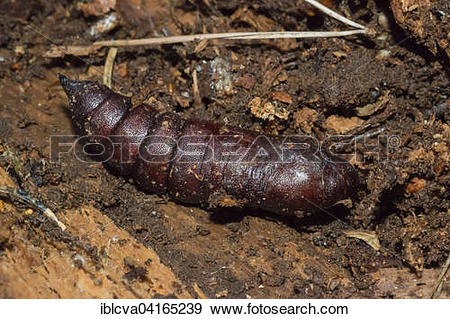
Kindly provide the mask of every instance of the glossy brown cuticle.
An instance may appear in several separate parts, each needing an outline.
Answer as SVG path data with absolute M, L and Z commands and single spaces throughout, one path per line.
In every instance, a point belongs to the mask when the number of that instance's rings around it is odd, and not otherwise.
M 109 136 L 116 147 L 105 145 L 106 151 L 105 158 L 109 158 L 106 165 L 124 175 L 131 176 L 143 190 L 151 193 L 168 194 L 177 201 L 205 206 L 234 206 L 259 208 L 278 213 L 288 213 L 329 207 L 338 201 L 349 197 L 353 194 L 358 183 L 356 172 L 350 164 L 344 161 L 334 161 L 308 149 L 296 152 L 291 161 L 283 161 L 274 153 L 269 152 L 263 160 L 254 161 L 258 148 L 281 150 L 284 138 L 279 136 L 267 136 L 262 138 L 255 132 L 212 122 L 196 120 L 183 120 L 175 113 L 158 111 L 150 105 L 143 104 L 132 108 L 129 98 L 114 92 L 105 86 L 92 81 L 73 81 L 60 74 L 60 81 L 68 97 L 74 123 L 89 136 Z M 218 154 L 230 154 L 230 144 L 216 142 L 234 138 L 234 146 L 248 151 L 246 161 L 235 161 L 233 156 L 219 160 L 212 160 L 211 148 Z M 192 157 L 187 160 L 185 155 L 194 149 L 192 143 L 210 147 L 199 149 L 200 155 Z M 93 137 L 94 142 L 102 143 L 102 139 Z

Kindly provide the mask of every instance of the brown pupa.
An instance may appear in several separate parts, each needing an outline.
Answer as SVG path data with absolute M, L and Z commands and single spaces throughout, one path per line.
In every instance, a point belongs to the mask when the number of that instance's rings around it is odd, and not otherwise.
M 328 207 L 341 200 L 353 195 L 358 184 L 357 174 L 349 163 L 335 157 L 324 155 L 318 151 L 313 139 L 279 136 L 262 136 L 256 132 L 213 122 L 193 119 L 185 120 L 175 113 L 157 110 L 155 106 L 144 104 L 132 107 L 130 98 L 114 92 L 105 86 L 92 81 L 77 81 L 60 74 L 60 82 L 69 99 L 73 122 L 90 137 L 91 143 L 97 143 L 104 151 L 102 156 L 107 166 L 126 176 L 132 177 L 142 190 L 152 193 L 165 194 L 180 202 L 205 206 L 233 206 L 259 208 L 278 213 L 290 213 Z

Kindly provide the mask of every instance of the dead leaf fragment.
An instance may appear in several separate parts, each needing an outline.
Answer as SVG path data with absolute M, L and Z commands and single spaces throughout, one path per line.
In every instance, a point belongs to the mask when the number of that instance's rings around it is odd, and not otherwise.
M 414 149 L 409 152 L 408 157 L 408 162 L 413 162 L 422 160 L 429 161 L 432 163 L 434 162 L 435 158 L 435 157 L 432 151 L 431 150 L 427 152 L 424 148 L 420 147 L 419 149 Z
M 252 89 L 256 83 L 256 79 L 249 74 L 248 73 L 240 77 L 235 81 L 235 85 L 238 86 L 242 87 L 246 89 Z
M 216 293 L 215 297 L 218 298 L 226 298 L 228 295 L 228 290 L 226 289 L 220 292 Z
M 352 238 L 356 238 L 364 241 L 365 242 L 374 249 L 378 251 L 379 250 L 381 246 L 379 240 L 379 239 L 375 232 L 363 231 L 344 231 L 344 234 L 348 237 Z
M 383 96 L 378 99 L 375 103 L 371 103 L 364 106 L 355 108 L 356 112 L 358 116 L 368 116 L 373 114 L 386 106 L 389 101 L 391 101 L 391 97 L 389 95 L 389 91 L 386 91 Z
M 346 53 L 342 51 L 335 51 L 334 50 L 333 55 L 339 58 L 343 57 L 347 57 L 347 53 Z
M 250 109 L 253 115 L 254 114 L 258 112 L 258 111 L 261 107 L 262 99 L 259 97 L 254 97 L 247 105 Z
M 307 107 L 305 107 L 295 113 L 294 116 L 294 122 L 296 127 L 300 127 L 304 132 L 309 134 L 312 132 L 312 128 L 315 122 L 317 121 L 318 117 L 318 112 L 314 110 Z
M 230 197 L 224 197 L 220 199 L 219 204 L 220 207 L 234 207 L 239 206 L 238 202 L 232 198 Z
M 77 4 L 77 8 L 83 12 L 85 16 L 101 16 L 109 12 L 110 10 L 115 8 L 116 4 L 116 0 L 94 0 L 94 1 L 87 3 L 78 2 Z
M 276 91 L 271 93 L 272 99 L 275 100 L 280 101 L 287 104 L 291 104 L 292 102 L 292 98 L 288 93 L 281 91 L 283 92 L 281 92 Z
M 406 188 L 406 192 L 411 193 L 416 193 L 418 192 L 426 186 L 426 180 L 415 177 L 413 178 L 412 178 L 410 182 L 407 186 Z
M 117 64 L 115 65 L 114 72 L 118 74 L 119 74 L 120 77 L 123 78 L 127 77 L 128 73 L 128 66 L 127 62 L 122 62 L 124 63 Z
M 255 117 L 260 118 L 266 120 L 274 120 L 276 117 L 285 120 L 289 117 L 289 111 L 282 107 L 278 106 L 278 103 L 266 102 L 263 106 L 261 97 L 254 97 L 248 104 L 248 108 L 249 106 L 251 112 Z
M 341 116 L 332 115 L 327 118 L 327 119 L 324 125 L 325 129 L 332 129 L 336 131 L 337 133 L 342 134 L 347 132 L 357 127 L 361 126 L 364 122 L 365 121 L 357 117 L 346 118 Z

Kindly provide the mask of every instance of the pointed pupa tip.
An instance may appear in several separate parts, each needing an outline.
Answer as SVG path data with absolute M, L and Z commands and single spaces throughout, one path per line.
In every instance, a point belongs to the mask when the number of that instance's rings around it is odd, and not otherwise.
M 84 82 L 82 81 L 71 80 L 66 76 L 64 74 L 58 73 L 58 76 L 62 87 L 66 94 L 67 94 L 69 98 L 73 95 L 77 93 L 77 92 L 81 87 Z
M 66 93 L 68 94 L 71 90 L 71 83 L 74 81 L 72 81 L 66 76 L 64 74 L 58 73 L 58 75 L 61 85 Z
M 68 85 L 66 84 L 70 81 L 68 77 L 63 74 L 62 74 L 58 72 L 57 74 L 59 78 L 61 85 L 63 86 Z

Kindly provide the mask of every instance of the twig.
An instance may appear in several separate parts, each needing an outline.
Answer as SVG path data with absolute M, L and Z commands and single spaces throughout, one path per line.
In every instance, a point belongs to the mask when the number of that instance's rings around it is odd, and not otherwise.
M 437 298 L 438 298 L 441 292 L 445 276 L 450 267 L 450 254 L 442 268 L 438 278 L 436 282 L 435 289 L 434 287 L 433 292 L 431 296 L 432 299 Z
M 105 64 L 103 76 L 103 83 L 109 88 L 111 88 L 111 80 L 113 69 L 114 61 L 117 54 L 117 47 L 113 47 L 109 49 Z
M 336 37 L 340 37 L 358 34 L 364 34 L 368 32 L 364 29 L 356 29 L 358 30 L 336 31 L 306 31 L 302 32 L 290 31 L 268 32 L 243 32 L 221 33 L 204 34 L 175 36 L 156 38 L 152 38 L 128 40 L 114 40 L 98 41 L 93 43 L 92 46 L 97 48 L 106 47 L 138 46 L 167 44 L 197 41 L 215 39 L 243 40 L 258 39 L 271 39 L 294 38 L 315 38 Z
M 56 223 L 60 227 L 62 231 L 65 231 L 67 227 L 63 223 L 59 221 L 54 213 L 48 208 L 38 201 L 30 197 L 24 190 L 20 189 L 14 189 L 10 187 L 4 186 L 0 186 L 0 196 L 10 199 L 11 201 L 16 200 L 21 203 L 29 207 L 41 211 L 45 215 Z
M 386 128 L 385 127 L 381 127 L 371 132 L 368 132 L 364 134 L 360 134 L 356 135 L 357 134 L 350 134 L 351 136 L 347 143 L 345 137 L 340 143 L 336 144 L 335 149 L 338 151 L 344 150 L 346 148 L 350 145 L 353 145 L 359 141 L 367 138 L 371 138 L 380 134 L 384 132 Z
M 352 21 L 337 13 L 314 0 L 303 0 L 328 15 L 346 24 L 356 28 L 356 30 L 336 31 L 304 31 L 300 32 L 294 31 L 262 32 L 241 32 L 221 33 L 203 34 L 160 37 L 142 39 L 124 40 L 114 40 L 98 41 L 89 46 L 71 46 L 53 47 L 43 55 L 52 58 L 64 56 L 66 54 L 72 54 L 77 56 L 84 55 L 88 55 L 104 47 L 113 47 L 155 45 L 169 44 L 196 41 L 203 41 L 215 39 L 242 40 L 262 39 L 311 38 L 343 37 L 358 34 L 371 34 L 372 31 L 362 25 Z
M 352 21 L 339 14 L 325 6 L 318 2 L 314 0 L 303 0 L 306 2 L 315 7 L 326 14 L 336 19 L 337 20 L 342 22 L 346 24 L 359 29 L 366 30 L 366 29 L 367 28 L 362 25 Z
M 196 105 L 202 104 L 201 103 L 201 99 L 199 90 L 198 86 L 198 82 L 197 71 L 195 67 L 192 72 L 193 84 L 192 84 L 194 99 Z

